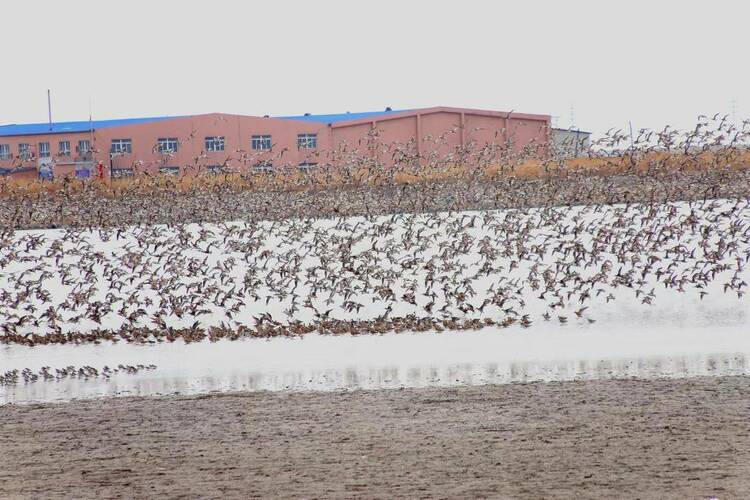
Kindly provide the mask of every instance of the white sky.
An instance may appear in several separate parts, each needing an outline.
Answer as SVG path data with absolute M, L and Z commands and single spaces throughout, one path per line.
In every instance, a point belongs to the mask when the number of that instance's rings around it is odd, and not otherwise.
M 0 124 L 47 121 L 46 88 L 52 88 L 54 121 L 88 119 L 90 98 L 95 119 L 216 112 L 262 115 L 363 111 L 445 105 L 558 115 L 560 126 L 570 126 L 572 106 L 577 127 L 598 132 L 633 122 L 633 127 L 692 126 L 700 113 L 731 113 L 734 98 L 737 119 L 750 116 L 750 70 L 746 30 L 750 17 L 750 1 L 541 1 L 429 0 L 325 1 L 166 1 L 4 0 L 1 11 L 0 48 Z

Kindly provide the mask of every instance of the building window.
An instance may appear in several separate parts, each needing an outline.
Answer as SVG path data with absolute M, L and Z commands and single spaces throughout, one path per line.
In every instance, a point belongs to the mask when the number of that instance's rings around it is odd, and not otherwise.
M 10 145 L 8 144 L 0 144 L 0 160 L 9 160 L 12 158 L 10 150 Z
M 311 149 L 317 148 L 317 134 L 304 133 L 297 135 L 298 144 L 298 148 Z
M 50 157 L 50 143 L 48 142 L 40 142 L 38 143 L 39 153 L 39 157 L 44 157 L 42 158 Z
M 251 138 L 251 148 L 254 150 L 270 150 L 272 147 L 272 135 L 253 135 Z
M 180 168 L 177 166 L 168 166 L 164 167 L 160 167 L 159 169 L 159 173 L 163 175 L 171 175 L 175 176 L 179 174 Z
M 210 137 L 205 137 L 205 147 L 206 151 L 212 152 L 219 151 L 224 151 L 225 147 L 225 140 L 224 136 L 214 136 Z
M 300 170 L 303 171 L 308 171 L 312 169 L 317 166 L 317 163 L 313 162 L 304 161 L 298 165 Z
M 71 155 L 70 146 L 70 142 L 68 141 L 60 141 L 58 147 L 58 156 L 68 157 Z
M 161 153 L 173 153 L 177 152 L 178 148 L 178 138 L 158 138 L 158 151 Z
M 131 139 L 112 139 L 110 153 L 117 154 L 128 154 L 132 153 L 132 143 Z
M 272 161 L 259 161 L 253 165 L 253 171 L 257 173 L 269 173 L 273 171 L 273 165 Z
M 23 159 L 29 159 L 30 157 L 29 144 L 27 143 L 19 143 L 18 146 L 18 153 L 20 158 Z
M 90 145 L 90 141 L 88 140 L 79 140 L 78 142 L 77 151 L 79 154 L 84 155 L 90 152 L 91 150 Z

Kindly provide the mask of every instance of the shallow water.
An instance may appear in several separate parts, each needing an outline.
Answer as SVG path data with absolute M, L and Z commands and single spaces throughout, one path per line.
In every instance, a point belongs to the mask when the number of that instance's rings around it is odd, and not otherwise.
M 112 396 L 146 396 L 234 391 L 283 390 L 338 390 L 492 384 L 587 379 L 750 375 L 750 336 L 742 325 L 733 324 L 713 327 L 661 327 L 657 329 L 612 327 L 568 328 L 541 325 L 526 330 L 518 328 L 461 332 L 388 334 L 379 336 L 323 336 L 315 334 L 296 339 L 280 338 L 267 340 L 253 339 L 186 344 L 182 343 L 143 345 L 121 344 L 69 346 L 1 347 L 2 371 L 14 369 L 89 365 L 99 369 L 106 365 L 114 367 L 120 364 L 156 364 L 158 369 L 134 374 L 117 373 L 109 379 L 66 379 L 0 387 L 0 403 L 26 403 Z
M 686 290 L 669 288 L 646 272 L 639 289 L 608 285 L 593 291 L 584 308 L 574 313 L 584 302 L 579 289 L 560 285 L 568 303 L 565 310 L 556 309 L 549 322 L 542 321 L 542 314 L 552 306 L 528 285 L 531 261 L 499 255 L 492 259 L 499 267 L 473 280 L 477 307 L 497 284 L 512 281 L 523 284 L 521 292 L 508 285 L 508 303 L 531 317 L 532 328 L 488 329 L 468 332 L 408 333 L 358 337 L 309 335 L 304 338 L 161 344 L 41 345 L 30 348 L 17 345 L 0 345 L 0 374 L 12 370 L 90 366 L 154 365 L 158 368 L 133 374 L 117 373 L 110 378 L 72 379 L 0 387 L 0 404 L 124 395 L 192 394 L 241 390 L 333 390 L 439 386 L 624 377 L 676 377 L 747 374 L 750 355 L 750 310 L 740 293 L 726 292 L 728 283 L 747 278 L 750 271 L 728 256 L 712 282 L 699 288 L 686 284 Z M 163 257 L 176 258 L 163 246 L 146 253 L 145 275 L 179 274 L 181 282 L 204 279 L 225 291 L 244 279 L 249 257 L 258 257 L 261 248 L 276 256 L 268 270 L 258 270 L 262 283 L 281 261 L 277 257 L 298 251 L 299 244 L 312 238 L 312 228 L 327 235 L 349 231 L 337 228 L 337 220 L 319 220 L 286 242 L 288 227 L 266 233 L 258 249 L 240 251 L 223 240 L 217 225 L 189 225 L 191 235 L 202 229 L 216 230 L 214 247 L 194 242 L 179 254 L 205 259 L 197 275 L 187 279 L 180 267 L 165 272 Z M 136 293 L 156 297 L 156 290 L 144 290 L 141 282 L 129 283 L 113 291 L 99 261 L 90 262 L 96 272 L 91 277 L 72 267 L 70 282 L 63 287 L 58 263 L 47 251 L 62 231 L 38 231 L 46 237 L 44 244 L 22 252 L 28 259 L 12 263 L 0 276 L 0 288 L 19 281 L 29 265 L 45 261 L 53 276 L 45 278 L 51 305 L 67 301 L 74 285 L 97 279 L 99 301 L 112 292 L 120 302 Z M 352 247 L 363 254 L 376 244 L 382 264 L 400 277 L 393 287 L 398 298 L 409 280 L 418 283 L 418 305 L 395 301 L 393 315 L 422 314 L 428 299 L 424 269 L 405 267 L 397 263 L 412 254 L 400 247 L 397 259 L 379 253 L 405 230 L 399 226 L 390 237 L 374 230 L 374 225 L 355 218 L 348 220 L 369 236 Z M 292 298 L 278 298 L 266 287 L 258 285 L 258 301 L 246 299 L 233 317 L 252 326 L 254 317 L 267 312 L 280 321 L 314 319 L 311 309 L 287 313 Z M 337 319 L 372 319 L 384 313 L 387 302 L 373 297 L 373 288 L 354 297 L 363 308 L 356 311 L 342 309 L 343 295 L 315 298 L 318 310 L 332 309 Z M 620 228 L 618 212 L 559 211 L 562 224 L 578 213 L 594 227 L 579 237 L 588 246 L 595 228 L 612 224 L 620 231 L 643 232 L 642 213 L 630 206 L 631 223 Z M 99 233 L 86 236 L 111 267 L 127 266 L 128 244 L 134 249 L 140 229 L 130 228 L 119 238 L 104 241 Z M 496 245 L 507 244 L 505 231 L 490 218 L 488 225 L 465 230 L 476 242 L 467 252 L 451 260 L 466 266 L 463 277 L 478 276 L 479 241 L 489 235 Z M 706 266 L 698 263 L 716 241 L 698 239 L 696 231 L 687 231 L 673 242 L 701 251 L 668 264 L 675 276 L 689 276 Z M 459 236 L 444 234 L 443 226 L 424 230 L 430 244 L 421 259 L 437 255 L 443 243 L 457 244 Z M 307 271 L 317 268 L 323 256 L 336 263 L 339 255 L 328 247 L 316 249 L 321 255 L 303 255 L 297 275 L 304 284 Z M 228 321 L 227 307 L 208 302 L 200 323 L 203 328 Z M 64 320 L 63 331 L 86 331 L 98 326 L 92 319 Z M 561 238 L 554 229 L 543 225 L 534 229 L 527 244 L 540 243 L 550 237 Z M 568 262 L 584 281 L 599 273 L 599 265 Z M 189 315 L 175 316 L 170 313 L 162 318 L 172 327 L 187 327 L 197 319 Z M 114 311 L 100 318 L 104 328 L 118 328 L 126 317 Z M 340 264 L 331 265 L 330 274 L 350 276 L 346 290 L 359 283 Z M 551 266 L 561 258 L 550 247 L 537 263 Z M 23 299 L 40 313 L 48 304 L 31 295 Z M 506 317 L 500 306 L 490 305 L 484 312 L 497 320 Z M 535 210 L 517 213 L 520 221 L 534 227 Z M 6 316 L 26 314 L 21 302 L 3 311 Z M 188 290 L 176 287 L 159 292 L 180 299 Z M 164 227 L 156 240 L 172 241 L 176 234 Z M 678 203 L 661 207 L 663 216 L 669 206 L 684 214 L 691 207 Z M 443 225 L 475 212 L 444 215 Z M 131 304 L 126 312 L 141 306 L 153 315 L 157 305 Z M 309 285 L 299 285 L 298 298 L 310 298 Z M 744 207 L 736 221 L 750 221 L 750 208 Z M 647 306 L 642 297 L 651 288 L 654 300 Z M 451 271 L 440 271 L 437 276 L 454 281 Z M 70 254 L 61 259 L 69 264 L 82 256 Z M 42 329 L 27 323 L 21 333 Z M 562 241 L 578 238 L 566 230 Z M 41 279 L 37 270 L 23 279 Z M 438 298 L 432 309 L 437 310 L 445 298 Z M 665 248 L 656 253 L 669 261 Z M 83 302 L 74 313 L 81 313 L 88 304 Z M 730 223 L 724 217 L 713 225 Z M 619 259 L 604 251 L 613 263 Z

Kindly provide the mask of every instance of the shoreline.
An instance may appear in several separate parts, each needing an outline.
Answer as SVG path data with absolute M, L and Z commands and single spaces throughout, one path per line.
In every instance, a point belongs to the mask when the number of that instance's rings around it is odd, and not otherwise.
M 152 398 L 132 397 L 0 407 L 0 442 L 7 452 L 0 456 L 0 496 L 23 497 L 51 496 L 94 497 L 184 495 L 208 497 L 299 496 L 349 497 L 353 496 L 426 497 L 444 496 L 585 497 L 648 497 L 673 498 L 717 496 L 721 498 L 739 497 L 750 488 L 750 376 L 641 380 L 605 380 L 516 384 L 469 387 L 330 392 L 262 392 Z

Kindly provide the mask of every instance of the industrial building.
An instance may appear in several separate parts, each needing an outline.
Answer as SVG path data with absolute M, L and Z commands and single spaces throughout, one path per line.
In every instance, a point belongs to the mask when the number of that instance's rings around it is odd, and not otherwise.
M 532 142 L 545 143 L 550 135 L 550 116 L 544 115 L 444 107 L 407 110 L 387 110 L 374 112 L 270 117 L 245 116 L 217 113 L 203 115 L 9 125 L 0 126 L 0 173 L 28 172 L 33 170 L 43 177 L 74 175 L 78 177 L 96 176 L 101 170 L 105 176 L 131 176 L 139 173 L 192 174 L 208 171 L 267 171 L 287 164 L 307 169 L 326 161 L 328 153 L 345 150 L 369 155 L 362 141 L 376 133 L 381 144 L 397 144 L 417 157 L 447 152 L 459 146 L 511 143 L 516 151 Z M 395 161 L 387 157 L 382 159 L 385 164 Z
M 562 158 L 576 158 L 587 153 L 591 145 L 590 140 L 591 133 L 574 128 L 567 129 L 559 128 L 552 128 L 552 143 L 554 147 L 554 151 L 556 155 Z

